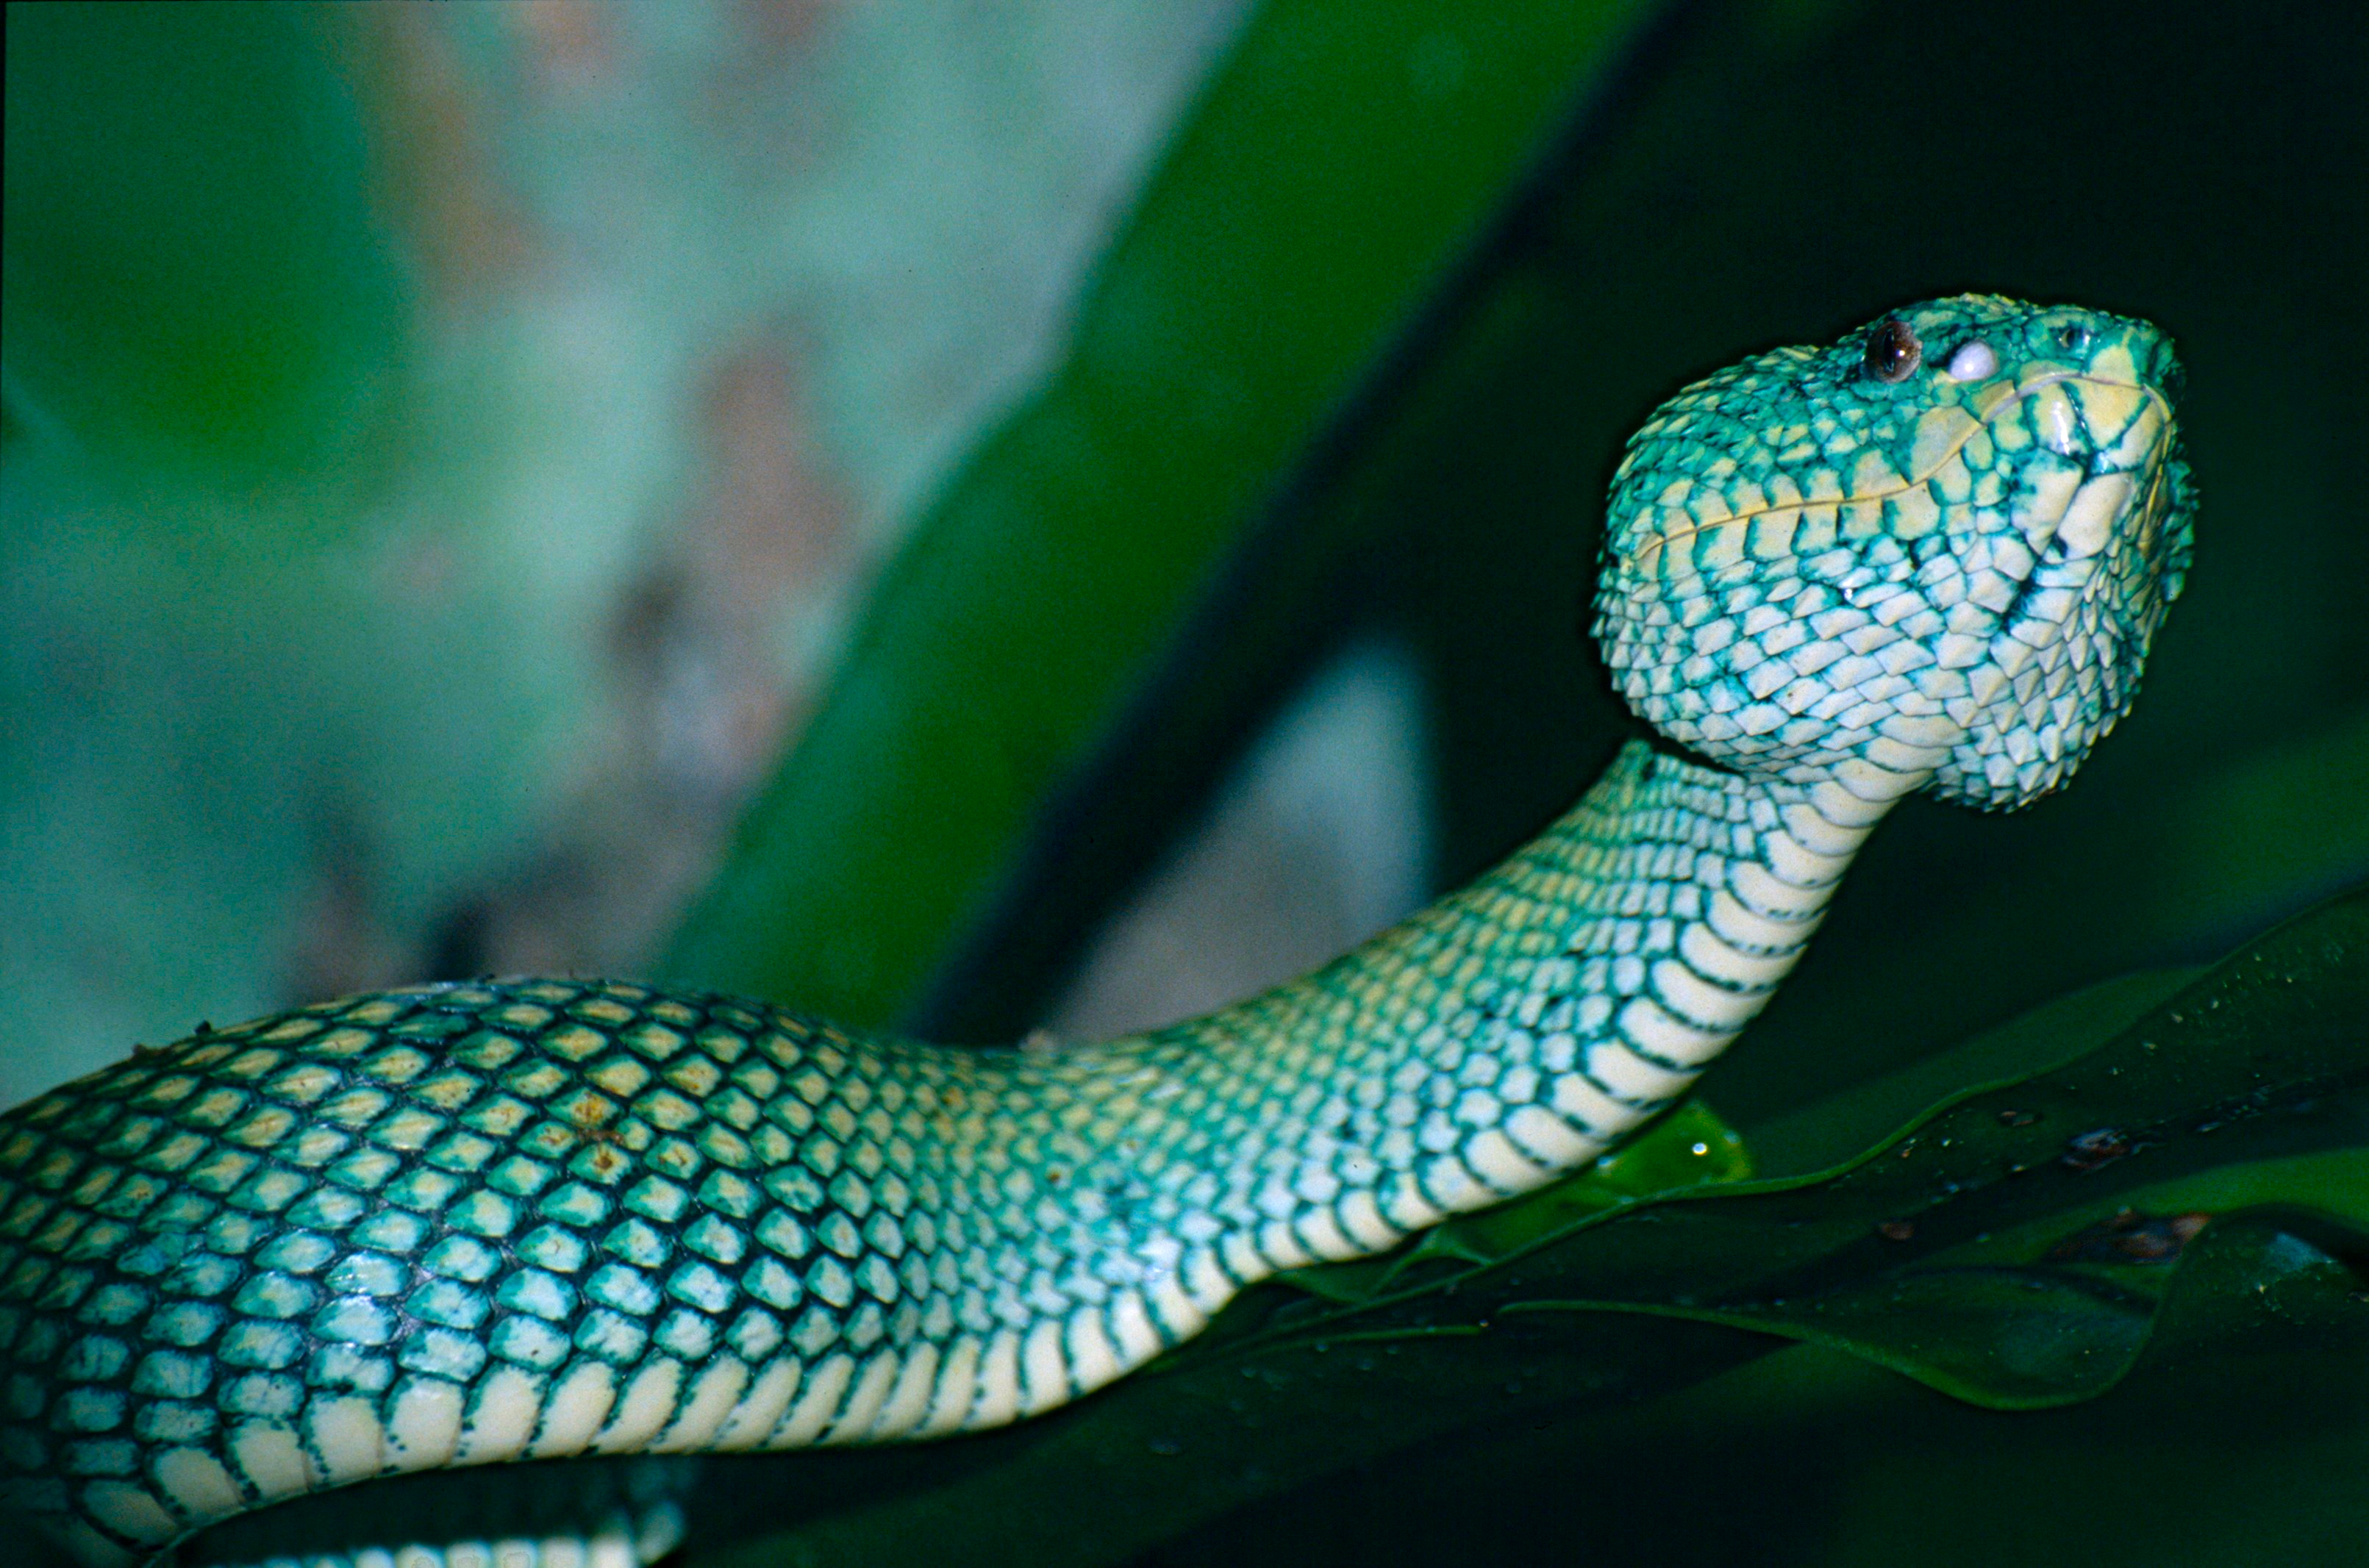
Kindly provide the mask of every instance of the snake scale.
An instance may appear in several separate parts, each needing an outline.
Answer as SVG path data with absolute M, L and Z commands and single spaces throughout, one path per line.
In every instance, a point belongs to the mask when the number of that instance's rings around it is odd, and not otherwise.
M 1684 1093 L 1793 967 L 1850 858 L 1891 805 L 1918 789 L 1986 808 L 2016 807 L 2060 784 L 2131 703 L 2148 646 L 2190 561 L 2193 498 L 2169 397 L 2178 377 L 2168 339 L 2143 321 L 1965 295 L 1904 308 L 1832 345 L 1766 352 L 1679 392 L 1635 434 L 1611 484 L 1595 626 L 1617 687 L 1676 749 L 1631 742 L 1572 810 L 1494 871 L 1308 977 L 1192 1023 L 1059 1052 L 957 1048 L 858 1034 L 762 1002 L 622 984 L 529 980 L 424 987 L 322 1003 L 140 1052 L 0 1118 L 0 1469 L 9 1497 L 93 1567 L 166 1561 L 188 1537 L 280 1500 L 406 1472 L 588 1455 L 686 1454 L 924 1437 L 1000 1425 L 1077 1399 L 1196 1332 L 1242 1287 L 1285 1267 L 1361 1255 L 1583 1165 Z M 585 1500 L 580 1522 L 507 1538 L 325 1542 L 246 1556 L 318 1564 L 629 1564 L 669 1548 L 681 1514 L 638 1482 Z

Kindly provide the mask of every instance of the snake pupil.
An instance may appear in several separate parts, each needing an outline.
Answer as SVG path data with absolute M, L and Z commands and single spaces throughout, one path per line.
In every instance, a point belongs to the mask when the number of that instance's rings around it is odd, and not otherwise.
M 2059 328 L 2056 336 L 2060 346 L 2068 352 L 2082 352 L 2089 347 L 2092 334 L 2087 326 L 2069 324 Z
M 1895 315 L 1878 325 L 1870 336 L 1863 357 L 1863 369 L 1868 375 L 1883 383 L 1896 383 L 1905 380 L 1918 367 L 1922 347 L 1906 323 Z

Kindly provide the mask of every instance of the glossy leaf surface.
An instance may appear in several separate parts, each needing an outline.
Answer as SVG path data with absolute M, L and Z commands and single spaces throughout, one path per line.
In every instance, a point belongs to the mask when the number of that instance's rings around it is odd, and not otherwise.
M 2101 1027 L 2094 1002 L 2016 1032 L 2029 1070 L 1944 1102 L 1913 1129 L 1823 1173 L 1687 1188 L 1586 1213 L 1507 1249 L 1425 1243 L 1378 1288 L 1368 1264 L 1318 1289 L 1262 1287 L 1168 1360 L 1066 1413 L 943 1450 L 821 1457 L 788 1477 L 819 1516 L 793 1533 L 729 1550 L 718 1562 L 856 1562 L 935 1561 L 1115 1562 L 1223 1511 L 1459 1429 L 1539 1410 L 1608 1409 L 1711 1379 L 1792 1338 L 1841 1350 L 1995 1410 L 2063 1405 L 2104 1394 L 2156 1345 L 2173 1352 L 2246 1334 L 2265 1309 L 2369 1355 L 2369 889 L 2333 902 L 2250 944 L 2121 1028 Z M 1649 1165 L 1692 1130 L 1667 1123 Z

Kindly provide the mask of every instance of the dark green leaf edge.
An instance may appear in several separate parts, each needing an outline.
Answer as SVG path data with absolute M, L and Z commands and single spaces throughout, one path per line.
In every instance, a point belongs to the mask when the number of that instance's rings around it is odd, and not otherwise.
M 1248 1332 L 1204 1337 L 1155 1364 L 1154 1370 L 1172 1370 L 1212 1355 L 1253 1353 L 1302 1339 L 1371 1341 L 1406 1336 L 1402 1329 L 1342 1330 L 1332 1326 L 1358 1315 L 1406 1309 L 1426 1298 L 1452 1295 L 1482 1284 L 1486 1276 L 1562 1246 L 1585 1232 L 1649 1211 L 1715 1200 L 1723 1203 L 1801 1193 L 1843 1182 L 1895 1150 L 1906 1154 L 1918 1133 L 1977 1101 L 2058 1078 L 2115 1050 L 2148 1052 L 2165 1023 L 2216 1009 L 2232 977 L 2280 944 L 2297 945 L 2323 924 L 2344 925 L 2369 913 L 2369 889 L 2357 889 L 2298 916 L 2180 986 L 2169 982 L 2193 971 L 2159 972 L 2091 988 L 2048 1005 L 1909 1071 L 1913 1075 L 1995 1052 L 2001 1036 L 2020 1040 L 2043 1057 L 2032 1066 L 1950 1093 L 1848 1159 L 1798 1175 L 1691 1184 L 1642 1196 L 1604 1192 L 1590 1170 L 1534 1196 L 1531 1203 L 1556 1194 L 1562 1203 L 1604 1205 L 1499 1251 L 1476 1244 L 1469 1230 L 1445 1244 L 1418 1237 L 1387 1258 L 1293 1272 L 1284 1279 L 1324 1301 L 1273 1305 Z M 1498 1310 L 1602 1310 L 1671 1317 L 1768 1332 L 1780 1316 L 1767 1309 L 1590 1297 L 1505 1303 Z M 1930 1386 L 2002 1409 L 2041 1408 L 2093 1397 L 2127 1373 L 2145 1340 L 2140 1332 L 2110 1380 L 2083 1379 L 2081 1392 L 1977 1393 L 1972 1386 L 1924 1362 Z M 2045 1020 L 2096 1014 L 2102 995 L 2109 1016 L 2118 990 L 2122 998 L 2171 991 L 2123 1026 L 2074 1049 L 2052 1048 Z M 1467 1265 L 1393 1288 L 1410 1265 L 1427 1260 L 1460 1260 Z M 1673 1141 L 1689 1123 L 1672 1117 L 1647 1135 L 1654 1144 Z M 1948 1266 L 1940 1256 L 1921 1260 L 1928 1275 Z M 1370 1270 L 1371 1287 L 1347 1271 Z M 1821 1118 L 1822 1107 L 1788 1121 Z M 1436 1327 L 1425 1326 L 1415 1337 L 1435 1337 Z M 1349 1284 L 1321 1277 L 1338 1270 Z
M 2328 1273 L 2369 1282 L 2369 1228 L 2329 1211 L 2275 1204 L 2218 1216 L 2180 1253 L 2160 1296 L 2073 1269 L 1997 1265 L 1927 1266 L 1894 1280 L 1800 1304 L 1753 1308 L 1711 1308 L 1615 1299 L 1516 1302 L 1502 1309 L 1502 1315 L 1603 1312 L 1658 1317 L 1727 1326 L 1833 1349 L 1893 1371 L 1969 1404 L 2006 1412 L 2059 1408 L 2093 1400 L 2123 1382 L 2140 1363 L 2174 1304 L 2175 1294 L 2198 1295 L 2200 1273 L 2229 1272 L 2228 1263 L 2276 1237 L 2303 1242 Z M 2055 1368 L 2022 1369 L 2019 1379 L 1980 1375 L 1949 1341 L 1927 1352 L 1895 1343 L 1885 1331 L 1906 1309 L 1940 1307 L 1979 1321 L 1963 1333 L 2028 1341 L 2053 1333 L 2062 1341 Z
M 2369 1145 L 2355 1125 L 2369 1110 L 2369 1048 L 2356 1024 L 2369 1009 L 2369 888 L 2266 933 L 2078 1059 L 1891 1145 L 1910 1157 L 1856 1162 L 1821 1187 L 1794 1179 L 1703 1188 L 1574 1226 L 1562 1237 L 1390 1302 L 1348 1308 L 1278 1286 L 1248 1291 L 1203 1337 L 1106 1391 L 1024 1425 L 928 1449 L 802 1455 L 767 1471 L 770 1528 L 737 1540 L 713 1561 L 741 1564 L 866 1562 L 1093 1564 L 1122 1561 L 1222 1512 L 1475 1425 L 1557 1411 L 1576 1419 L 1689 1387 L 1795 1342 L 1752 1329 L 1627 1311 L 1589 1312 L 1584 1333 L 1544 1311 L 1507 1311 L 1517 1301 L 1627 1299 L 1718 1309 L 1833 1294 L 1871 1277 L 1883 1289 L 1922 1265 L 1951 1264 L 2029 1224 L 2043 1236 L 2143 1194 L 2240 1164 L 2271 1178 L 2277 1159 Z M 2263 1325 L 2250 1276 L 2211 1243 L 2191 1248 L 2203 1288 L 2169 1294 L 2157 1322 L 2193 1317 L 2208 1333 L 2156 1332 L 2210 1356 L 2219 1336 Z M 2057 1158 L 2066 1133 L 2099 1117 L 2166 1129 L 2161 1143 L 2093 1170 L 2067 1169 Z M 2128 1347 L 2136 1307 L 2081 1314 L 2089 1336 L 2057 1360 L 2112 1368 Z M 2280 1288 L 2309 1289 L 2317 1319 L 2349 1349 L 2363 1319 L 2349 1293 L 2308 1271 Z M 2112 1307 L 2117 1291 L 2149 1294 L 2146 1270 L 2089 1271 L 2085 1299 Z M 1934 1268 L 1923 1291 L 2002 1276 Z M 1914 1240 L 1882 1237 L 1879 1221 L 1913 1214 Z M 2009 1107 L 2038 1107 L 2037 1124 L 1999 1116 Z M 2256 1252 L 2299 1252 L 2273 1236 Z M 2318 1214 L 2283 1222 L 2334 1230 Z
M 2199 967 L 2148 972 L 2110 980 L 2057 1000 L 1908 1069 L 1844 1093 L 1772 1126 L 1768 1140 L 1788 1148 L 1816 1143 L 1813 1127 L 1850 1117 L 1858 1107 L 1897 1101 L 1919 1085 L 1962 1078 L 1968 1062 L 1995 1062 L 2012 1052 L 2039 1051 L 2041 1059 L 1943 1094 L 1848 1157 L 1793 1175 L 1754 1176 L 1762 1134 L 1746 1137 L 1731 1128 L 1699 1097 L 1690 1097 L 1595 1165 L 1505 1206 L 1448 1220 L 1381 1257 L 1288 1271 L 1278 1280 L 1320 1298 L 1356 1308 L 1388 1306 L 1464 1283 L 1471 1276 L 1557 1243 L 1641 1207 L 1713 1195 L 1725 1198 L 1796 1190 L 1833 1181 L 1872 1162 L 1959 1106 L 2068 1066 L 2109 1043 L 2121 1029 L 2208 971 Z M 2116 1029 L 2070 1050 L 2053 1044 L 2065 1023 L 2111 1018 Z M 1413 1266 L 1436 1260 L 1472 1265 L 1391 1290 Z M 1652 1172 L 1684 1170 L 1685 1179 L 1650 1183 Z M 1551 1228 L 1525 1222 L 1579 1210 Z M 1713 1155 L 1709 1165 L 1690 1170 L 1685 1162 Z

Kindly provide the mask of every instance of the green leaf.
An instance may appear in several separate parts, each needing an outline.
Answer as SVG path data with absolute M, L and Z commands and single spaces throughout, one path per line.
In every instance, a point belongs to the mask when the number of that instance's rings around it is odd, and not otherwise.
M 1750 1128 L 1755 1168 L 1768 1177 L 1808 1175 L 1851 1162 L 1861 1150 L 1897 1143 L 1923 1122 L 1965 1098 L 2024 1080 L 2077 1059 L 2205 973 L 2202 967 L 2144 972 L 2102 982 L 2053 1001 L 1966 1042 L 1834 1093 L 1808 1108 Z
M 1288 1271 L 1277 1276 L 1284 1283 L 1336 1303 L 1359 1304 L 1421 1281 L 1425 1264 L 1484 1265 L 1504 1260 L 1582 1221 L 1649 1198 L 1700 1185 L 1744 1180 L 1751 1174 L 1751 1160 L 1742 1139 L 1699 1099 L 1679 1104 L 1635 1139 L 1581 1171 L 1513 1201 L 1455 1218 L 1420 1232 L 1391 1252 L 1370 1258 Z
M 1472 13 L 1407 0 L 1279 0 L 1259 8 L 1184 127 L 1080 303 L 1070 359 L 971 458 L 880 581 L 826 705 L 745 820 L 727 863 L 671 944 L 666 977 L 789 1001 L 859 1025 L 897 1019 L 956 933 L 1009 874 L 1039 805 L 1114 717 L 1225 554 L 1328 417 L 1505 200 L 1577 96 L 1602 76 L 1630 29 L 1657 7 L 1640 0 L 1525 0 Z
M 1071 1410 L 932 1452 L 838 1456 L 779 1470 L 806 1524 L 717 1555 L 724 1562 L 1119 1562 L 1218 1514 L 1459 1429 L 1536 1412 L 1611 1408 L 1718 1376 L 1794 1337 L 1835 1347 L 1996 1408 L 2031 1408 L 2096 1397 L 2157 1345 L 2192 1356 L 2251 1333 L 2268 1302 L 2369 1352 L 2369 1317 L 2355 1305 L 2369 1117 L 2369 888 L 2272 931 L 2118 1029 L 2102 996 L 2076 999 L 2007 1035 L 2044 1065 L 2015 1082 L 1955 1096 L 1908 1135 L 1824 1173 L 1698 1187 L 1576 1215 L 1476 1264 L 1447 1256 L 1365 1291 L 1264 1288 L 1246 1294 L 1202 1339 Z M 2113 1242 L 2136 1234 L 2123 1211 L 2220 1213 L 2218 1221 L 2155 1258 Z
M 91 475 L 162 463 L 221 480 L 323 483 L 324 473 L 367 457 L 371 414 L 397 378 L 408 322 L 403 278 L 376 202 L 365 124 L 334 29 L 298 7 L 234 5 L 203 7 L 50 5 L 9 8 L 6 54 L 5 380 L 8 416 L 25 430 L 86 456 Z
M 1788 1245 L 1817 1249 L 1715 1300 L 1688 1290 L 1508 1303 L 1505 1310 L 1645 1311 L 1760 1330 L 1859 1353 L 1959 1397 L 1999 1408 L 2031 1408 L 2090 1399 L 2127 1373 L 2146 1342 L 2163 1296 L 2148 1265 L 2178 1254 L 2211 1214 L 2234 1212 L 2237 1235 L 2272 1222 L 2250 1205 L 2291 1206 L 2343 1256 L 2369 1256 L 2354 1228 L 2369 1224 L 2369 1051 L 2357 1021 L 2369 1013 L 2369 893 L 2356 893 L 2298 921 L 2180 991 L 2094 1053 L 2020 1083 L 1974 1092 L 1924 1124 L 1889 1158 L 1856 1162 L 1834 1176 L 1765 1183 L 1763 1207 L 1814 1200 L 1816 1217 L 1790 1220 Z M 2155 1241 L 2143 1227 L 2186 1219 L 2151 1254 L 2112 1245 L 2115 1236 Z M 1726 1217 L 1680 1210 L 1668 1217 L 1678 1231 L 1712 1230 Z M 2199 1247 L 2207 1258 L 2244 1246 L 2214 1229 Z
M 2248 1295 L 2281 1288 L 2316 1303 L 2340 1299 L 2360 1284 L 2338 1256 L 2369 1260 L 2369 1230 L 2320 1209 L 2239 1210 L 2185 1242 L 2183 1220 L 2203 1225 L 2204 1215 L 2127 1208 L 2085 1230 L 2105 1242 L 2156 1239 L 2172 1222 L 2180 1271 L 2150 1290 L 2146 1282 L 2100 1276 L 2146 1265 L 1930 1266 L 1845 1285 L 1810 1299 L 1719 1308 L 1617 1302 L 1521 1303 L 1506 1309 L 1634 1311 L 1763 1332 L 1855 1355 L 1963 1401 L 1999 1411 L 2044 1409 L 2095 1399 L 2132 1371 L 2166 1307 L 2165 1284 L 2177 1284 L 2192 1336 L 2229 1317 Z M 2369 1167 L 2355 1150 L 2337 1160 L 2358 1191 Z M 2334 1253 L 2305 1242 L 2297 1230 L 2329 1241 Z

